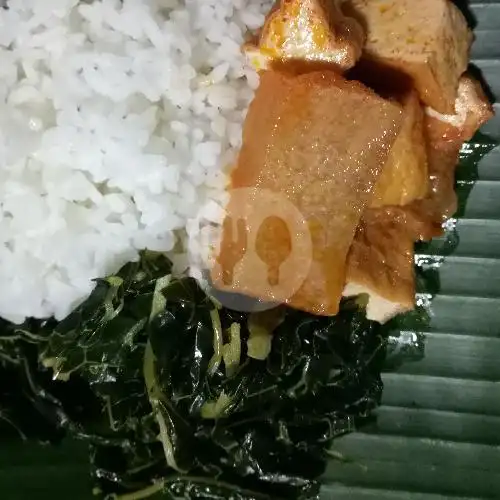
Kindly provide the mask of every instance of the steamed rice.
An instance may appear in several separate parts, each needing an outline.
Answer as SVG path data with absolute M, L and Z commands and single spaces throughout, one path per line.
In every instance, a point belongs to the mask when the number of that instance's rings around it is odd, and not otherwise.
M 187 265 L 187 226 L 203 205 L 214 220 L 221 216 L 217 209 L 223 201 L 226 173 L 240 144 L 242 121 L 259 79 L 245 65 L 239 48 L 247 31 L 260 27 L 270 4 L 267 0 L 109 0 L 86 2 L 75 0 L 10 0 L 0 14 L 0 316 L 18 322 L 29 316 L 62 318 L 92 290 L 92 279 L 113 272 L 125 262 L 137 258 L 140 248 L 170 252 L 179 271 Z

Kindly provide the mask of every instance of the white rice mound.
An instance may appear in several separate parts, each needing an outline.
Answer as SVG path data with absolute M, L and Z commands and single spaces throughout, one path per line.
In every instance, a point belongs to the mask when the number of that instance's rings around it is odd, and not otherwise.
M 259 78 L 246 67 L 240 48 L 247 31 L 260 27 L 270 6 L 269 0 L 104 0 L 83 3 L 77 0 L 10 0 L 0 12 L 0 316 L 19 323 L 27 316 L 63 318 L 92 291 L 93 279 L 116 271 L 125 262 L 136 259 L 141 248 L 170 252 L 178 269 L 186 267 L 187 225 L 201 207 L 213 204 L 214 221 L 220 216 L 216 208 L 223 201 L 228 169 L 240 145 L 242 122 Z

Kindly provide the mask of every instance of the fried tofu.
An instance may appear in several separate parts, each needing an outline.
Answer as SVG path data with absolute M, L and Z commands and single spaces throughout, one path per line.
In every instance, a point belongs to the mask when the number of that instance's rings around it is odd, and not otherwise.
M 388 205 L 407 205 L 415 200 L 424 198 L 429 192 L 429 182 L 426 146 L 424 134 L 424 115 L 416 92 L 410 91 L 402 99 L 404 117 L 402 127 L 394 144 L 376 187 L 374 196 L 371 203 L 372 208 Z
M 258 71 L 270 68 L 273 62 L 292 62 L 296 65 L 307 63 L 331 65 L 338 70 L 344 71 L 353 67 L 361 55 L 365 35 L 360 25 L 354 19 L 347 17 L 342 13 L 341 6 L 344 0 L 279 0 L 269 14 L 263 27 L 258 35 L 242 47 L 253 67 Z
M 235 238 L 232 229 L 223 232 L 220 252 L 212 273 L 214 285 L 223 290 L 241 293 L 267 301 L 285 302 L 295 308 L 321 315 L 337 314 L 345 280 L 347 255 L 361 217 L 372 196 L 374 188 L 401 126 L 402 110 L 398 104 L 384 99 L 359 83 L 348 81 L 330 70 L 297 75 L 269 71 L 263 73 L 254 101 L 250 105 L 243 131 L 243 144 L 236 167 L 233 171 L 228 216 L 234 219 L 245 219 L 244 227 L 240 227 L 239 234 L 246 233 L 246 238 Z M 277 206 L 283 207 L 282 198 L 299 212 L 308 228 L 312 248 L 297 243 L 296 230 L 275 220 L 262 232 L 263 216 L 252 217 L 257 212 L 263 212 L 263 192 L 275 194 Z M 279 283 L 273 285 L 259 270 L 263 264 L 280 266 Z M 297 290 L 285 289 L 303 272 L 303 278 Z M 244 188 L 255 189 L 255 198 L 241 195 Z M 234 249 L 238 240 L 248 245 L 246 249 Z M 230 267 L 231 283 L 223 280 Z M 268 216 L 276 215 L 270 210 Z
M 382 75 L 384 67 L 400 72 L 408 76 L 423 102 L 440 113 L 453 114 L 459 79 L 468 66 L 470 48 L 473 37 L 466 20 L 458 8 L 449 0 L 348 0 L 345 10 L 362 24 L 367 34 L 367 40 L 363 55 L 373 65 L 369 67 Z
M 366 313 L 368 319 L 384 323 L 396 315 L 413 309 L 415 304 L 414 247 L 414 240 L 403 223 L 397 219 L 387 219 L 382 212 L 370 211 L 370 215 L 364 218 L 357 231 L 348 255 L 346 279 L 346 285 L 342 294 L 347 297 L 366 294 L 368 298 Z

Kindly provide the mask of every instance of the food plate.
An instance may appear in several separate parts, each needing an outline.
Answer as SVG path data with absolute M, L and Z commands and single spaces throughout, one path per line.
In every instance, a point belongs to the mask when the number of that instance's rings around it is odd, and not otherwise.
M 440 244 L 421 248 L 425 256 L 432 255 L 434 287 L 425 291 L 435 295 L 432 306 L 433 315 L 425 335 L 425 355 L 422 360 L 406 364 L 385 376 L 384 404 L 379 410 L 377 424 L 337 441 L 324 480 L 322 497 L 326 499 L 389 499 L 434 500 L 448 498 L 498 498 L 500 490 L 500 367 L 500 202 L 500 151 L 497 147 L 475 165 L 474 154 L 468 155 L 458 174 L 459 191 L 462 201 L 460 219 L 455 227 L 459 242 L 451 255 L 439 255 Z M 5 499 L 47 496 L 58 498 L 90 498 L 91 486 L 87 474 L 87 450 L 79 443 L 67 442 L 59 448 L 2 445 L 0 481 Z M 472 3 L 471 11 L 478 22 L 473 57 L 494 95 L 500 95 L 500 25 L 500 4 L 496 2 Z M 484 135 L 471 142 L 471 147 L 481 149 L 491 139 L 500 140 L 500 119 L 498 115 L 483 128 Z M 408 329 L 401 338 L 413 343 L 418 332 Z

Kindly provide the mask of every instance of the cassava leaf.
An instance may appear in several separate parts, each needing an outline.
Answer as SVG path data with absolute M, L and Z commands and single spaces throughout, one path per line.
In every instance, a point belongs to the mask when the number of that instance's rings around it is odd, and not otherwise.
M 170 262 L 160 254 L 144 253 L 138 262 L 126 264 L 116 275 L 97 281 L 95 290 L 87 300 L 62 322 L 32 323 L 16 328 L 9 324 L 0 338 L 1 351 L 26 386 L 35 381 L 31 390 L 39 412 L 45 415 L 52 433 L 45 438 L 54 441 L 66 432 L 90 442 L 92 471 L 102 496 L 115 495 L 133 499 L 150 495 L 154 498 L 244 498 L 315 498 L 332 439 L 351 431 L 366 422 L 381 399 L 382 385 L 380 377 L 387 344 L 387 329 L 366 320 L 363 309 L 353 300 L 342 302 L 340 315 L 332 318 L 319 317 L 282 307 L 263 313 L 244 314 L 220 306 L 191 278 L 172 279 Z M 268 346 L 257 356 L 249 351 L 256 336 L 265 337 Z M 27 359 L 30 372 L 23 371 Z

